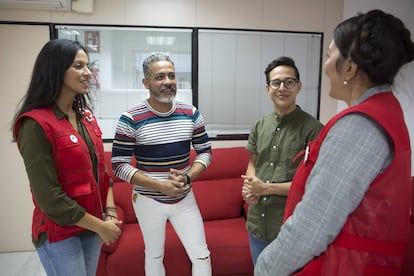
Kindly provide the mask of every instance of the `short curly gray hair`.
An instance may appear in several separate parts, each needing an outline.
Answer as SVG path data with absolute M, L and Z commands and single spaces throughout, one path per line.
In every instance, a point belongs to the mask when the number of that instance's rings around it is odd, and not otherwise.
M 146 58 L 143 63 L 143 68 L 144 76 L 147 80 L 149 78 L 151 73 L 150 66 L 152 63 L 162 61 L 167 61 L 171 63 L 174 67 L 174 64 L 172 60 L 171 60 L 169 56 L 163 53 L 154 53 Z

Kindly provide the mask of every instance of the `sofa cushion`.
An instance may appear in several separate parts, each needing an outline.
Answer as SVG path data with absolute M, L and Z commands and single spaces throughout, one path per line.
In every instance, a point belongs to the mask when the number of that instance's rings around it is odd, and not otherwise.
M 246 271 L 253 271 L 253 266 L 250 253 L 248 233 L 245 227 L 245 218 L 236 218 L 232 219 L 228 219 L 204 222 L 207 244 L 211 254 L 211 258 L 213 270 L 213 275 L 242 275 L 246 273 Z
M 240 178 L 242 173 L 243 175 L 246 170 L 249 158 L 249 152 L 243 147 L 233 147 L 229 148 L 212 149 L 212 161 L 208 168 L 196 179 L 199 180 L 210 180 L 230 178 Z M 193 149 L 191 152 L 192 160 L 194 159 L 195 153 Z
M 226 178 L 214 180 L 193 181 L 193 191 L 203 219 L 203 221 L 231 218 L 236 218 L 241 216 L 244 202 L 241 194 L 242 184 L 242 180 L 239 176 L 238 178 Z
M 145 275 L 144 268 L 144 244 L 142 239 L 142 235 L 140 231 L 139 225 L 135 223 L 136 224 L 125 224 L 122 234 L 119 239 L 118 249 L 114 251 L 107 260 L 106 266 L 107 276 L 116 276 L 120 275 L 124 276 L 141 275 Z

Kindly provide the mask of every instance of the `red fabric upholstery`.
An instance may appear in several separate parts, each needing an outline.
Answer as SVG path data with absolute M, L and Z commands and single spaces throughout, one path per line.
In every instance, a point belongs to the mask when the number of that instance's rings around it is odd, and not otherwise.
M 121 181 L 123 182 L 116 182 L 113 187 L 113 192 L 115 200 L 116 199 L 129 199 L 127 200 L 116 200 L 116 204 L 123 210 L 125 217 L 126 218 L 122 221 L 127 224 L 130 223 L 137 223 L 137 219 L 132 205 L 132 197 L 131 199 L 132 191 L 132 185 L 126 182 Z
M 243 199 L 241 194 L 242 184 L 242 180 L 240 176 L 237 178 L 233 178 L 217 180 L 209 180 L 197 181 L 193 183 L 193 190 L 204 221 L 217 220 L 223 219 L 236 218 L 241 216 L 241 207 L 243 204 Z
M 238 275 L 253 276 L 253 267 L 250 255 L 248 236 L 245 224 L 246 205 L 243 200 L 241 194 L 242 181 L 240 176 L 245 173 L 249 156 L 248 152 L 242 147 L 213 149 L 213 161 L 205 172 L 192 183 L 194 193 L 203 218 L 207 242 L 211 255 L 213 275 Z M 144 244 L 141 232 L 133 210 L 131 197 L 132 189 L 131 185 L 114 177 L 114 194 L 115 202 L 118 208 L 119 217 L 124 216 L 122 233 L 118 241 L 110 246 L 103 246 L 98 266 L 97 276 L 131 276 L 144 275 Z M 167 222 L 164 262 L 167 276 L 182 275 L 191 275 L 191 263 L 180 241 L 171 225 Z M 106 151 L 105 155 L 108 168 L 113 175 L 110 163 L 111 153 Z M 192 150 L 191 155 L 193 161 L 195 154 Z
M 205 228 L 207 243 L 211 252 L 212 268 L 213 275 L 253 275 L 253 267 L 250 252 L 247 231 L 245 225 L 245 219 L 242 217 L 230 219 L 214 220 L 205 222 Z
M 213 149 L 212 154 L 213 161 L 207 169 L 207 170 L 200 175 L 197 181 L 206 180 L 212 180 L 232 178 L 237 178 L 241 179 L 241 174 L 245 173 L 249 156 L 249 152 L 245 149 L 241 147 L 234 148 L 227 148 Z M 191 153 L 191 159 L 193 160 L 195 155 L 194 150 Z

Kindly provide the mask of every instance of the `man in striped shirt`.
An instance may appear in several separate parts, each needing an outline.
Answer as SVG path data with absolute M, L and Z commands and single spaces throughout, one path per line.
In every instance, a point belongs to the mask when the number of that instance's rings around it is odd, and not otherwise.
M 175 101 L 176 89 L 176 83 L 174 63 L 165 54 L 155 54 L 146 58 L 143 64 L 144 78 L 142 82 L 149 91 L 149 98 L 122 114 L 118 122 L 112 149 L 112 166 L 117 177 L 134 185 L 133 194 L 133 204 L 145 243 L 145 267 L 146 275 L 165 275 L 165 269 L 163 263 L 166 221 L 170 221 L 184 246 L 192 262 L 192 275 L 211 275 L 210 253 L 207 247 L 202 219 L 191 188 L 191 181 L 203 172 L 211 161 L 211 145 L 204 124 L 204 120 L 201 114 L 194 106 Z M 197 153 L 194 163 L 190 164 L 190 150 L 191 144 Z M 136 163 L 131 165 L 132 155 L 136 158 Z

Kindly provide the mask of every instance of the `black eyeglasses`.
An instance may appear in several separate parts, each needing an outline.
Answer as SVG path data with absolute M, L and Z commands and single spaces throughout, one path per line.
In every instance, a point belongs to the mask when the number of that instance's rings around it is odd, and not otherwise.
M 283 80 L 276 79 L 272 80 L 271 79 L 268 83 L 269 86 L 273 89 L 279 89 L 282 83 L 283 83 L 284 87 L 288 89 L 290 89 L 294 87 L 298 82 L 298 80 L 294 78 L 287 78 Z

